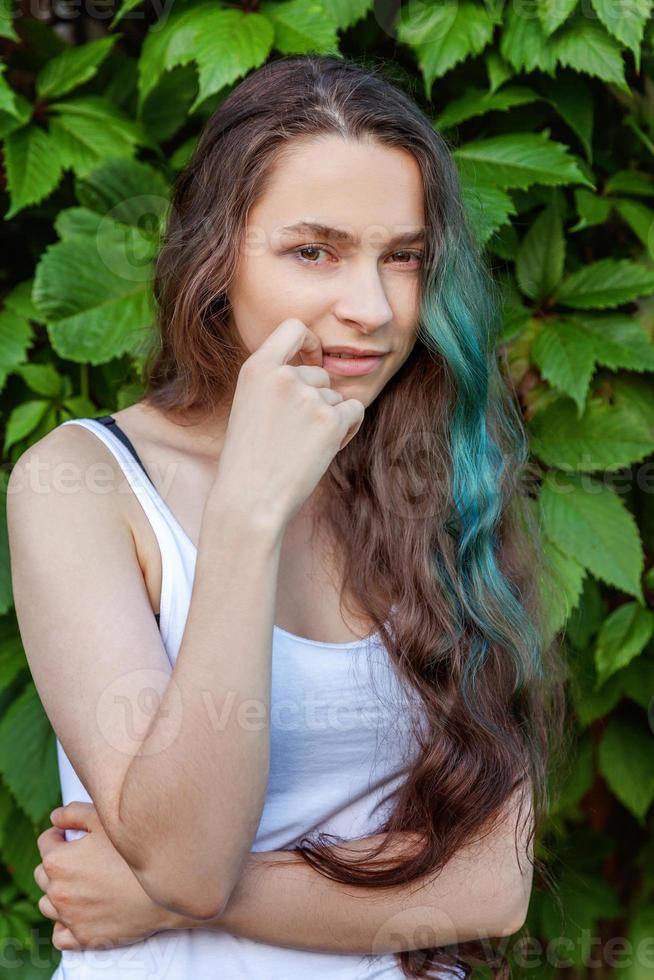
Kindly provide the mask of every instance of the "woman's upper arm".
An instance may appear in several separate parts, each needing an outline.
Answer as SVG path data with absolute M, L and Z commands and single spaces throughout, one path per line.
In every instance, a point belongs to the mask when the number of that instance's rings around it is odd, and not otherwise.
M 117 819 L 120 790 L 132 757 L 137 753 L 172 671 L 147 594 L 130 527 L 114 495 L 123 474 L 109 451 L 97 452 L 97 437 L 80 427 L 66 426 L 50 433 L 23 453 L 13 468 L 7 491 L 7 514 L 13 594 L 20 632 L 31 673 L 49 720 L 75 770 L 90 795 L 108 834 Z

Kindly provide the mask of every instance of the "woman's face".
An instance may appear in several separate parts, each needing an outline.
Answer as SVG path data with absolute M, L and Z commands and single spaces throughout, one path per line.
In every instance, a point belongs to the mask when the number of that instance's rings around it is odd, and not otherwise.
M 403 150 L 331 136 L 292 144 L 278 163 L 268 190 L 250 212 L 236 277 L 228 295 L 235 325 L 247 349 L 253 353 L 283 319 L 298 318 L 318 336 L 323 348 L 342 347 L 371 350 L 384 355 L 373 361 L 369 373 L 344 376 L 346 361 L 324 357 L 323 365 L 329 372 L 333 388 L 347 397 L 356 397 L 367 407 L 404 362 L 415 344 L 418 325 L 419 287 L 424 219 L 421 175 L 415 157 Z M 303 227 L 287 230 L 304 221 L 347 233 L 351 238 Z M 288 363 L 302 365 L 299 354 Z

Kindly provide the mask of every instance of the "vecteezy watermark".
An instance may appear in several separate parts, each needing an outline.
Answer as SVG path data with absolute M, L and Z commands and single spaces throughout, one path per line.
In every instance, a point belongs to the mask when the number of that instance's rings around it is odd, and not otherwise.
M 521 970 L 540 972 L 543 967 L 564 969 L 577 966 L 581 959 L 586 968 L 635 969 L 645 975 L 654 971 L 654 935 L 633 942 L 627 936 L 617 935 L 604 938 L 582 927 L 574 936 L 560 934 L 544 942 L 535 937 L 508 935 L 489 938 L 480 933 L 473 941 L 481 943 L 484 956 L 490 964 L 505 958 Z M 405 950 L 444 946 L 447 953 L 456 958 L 464 954 L 458 943 L 448 941 L 459 925 L 454 917 L 443 927 L 443 916 L 436 913 L 432 904 L 426 900 L 412 906 L 403 898 L 397 897 L 398 910 L 386 918 L 373 937 L 369 955 L 378 957 Z M 180 930 L 165 929 L 141 941 L 125 946 L 117 942 L 112 946 L 98 942 L 96 948 L 87 948 L 66 963 L 66 972 L 85 971 L 94 966 L 107 971 L 107 976 L 122 975 L 122 971 L 136 970 L 148 977 L 164 975 L 172 962 L 178 945 L 188 941 Z M 0 970 L 3 976 L 21 976 L 27 965 L 44 970 L 52 965 L 51 940 L 32 927 L 29 947 L 16 935 L 7 935 L 0 942 Z M 217 951 L 220 946 L 220 931 L 213 933 Z
M 135 975 L 132 971 L 138 971 L 138 976 L 149 977 L 165 976 L 173 962 L 176 948 L 187 941 L 182 932 L 175 930 L 165 930 L 139 942 L 124 945 L 117 942 L 115 946 L 102 948 L 102 942 L 98 941 L 98 948 L 83 949 L 83 955 L 69 956 L 66 961 L 66 975 L 73 977 L 82 975 L 95 966 L 104 971 L 107 977 Z M 17 936 L 4 936 L 0 941 L 0 976 L 14 975 L 19 980 L 27 966 L 44 971 L 53 966 L 51 937 L 41 935 L 37 929 L 32 927 L 29 947 Z
M 472 897 L 465 908 L 471 921 L 462 921 L 464 912 L 454 915 L 439 906 L 437 877 L 431 887 L 435 894 L 429 895 L 429 887 L 416 890 L 416 905 L 403 900 L 404 907 L 386 918 L 374 936 L 371 951 L 375 956 L 402 950 L 444 947 L 447 954 L 465 959 L 464 949 L 459 948 L 470 940 L 481 944 L 483 956 L 488 963 L 499 963 L 503 958 L 523 970 L 540 971 L 544 966 L 564 969 L 577 966 L 581 960 L 587 968 L 609 967 L 616 969 L 639 968 L 644 975 L 654 970 L 654 935 L 633 942 L 627 936 L 615 935 L 605 938 L 586 928 L 575 930 L 574 935 L 558 934 L 545 942 L 536 937 L 521 933 L 522 929 L 512 925 L 509 911 L 502 917 L 502 895 L 493 903 L 479 893 L 477 910 Z M 470 935 L 475 927 L 477 936 Z M 470 925 L 473 919 L 477 926 Z
M 27 0 L 27 6 L 22 6 L 23 13 L 36 19 L 45 20 L 52 14 L 58 21 L 72 21 L 82 18 L 110 23 L 116 14 L 116 0 L 54 0 L 51 4 L 45 0 Z M 153 22 L 149 28 L 149 32 L 160 30 L 165 24 L 175 4 L 175 0 L 147 0 L 134 9 L 127 10 L 121 17 L 119 23 L 125 20 Z
M 235 688 L 197 688 L 184 690 L 167 669 L 141 668 L 121 672 L 105 685 L 97 696 L 95 713 L 97 730 L 112 749 L 128 756 L 136 754 L 150 756 L 167 750 L 181 734 L 184 716 L 204 719 L 206 729 L 214 734 L 226 733 L 235 728 L 243 732 L 262 733 L 270 729 L 273 752 L 294 733 L 298 736 L 298 752 L 311 751 L 311 738 L 371 733 L 375 752 L 383 735 L 394 740 L 403 732 L 411 732 L 412 720 L 401 699 L 390 707 L 375 693 L 346 691 L 339 683 L 335 666 L 334 682 L 318 687 L 313 685 L 299 688 L 296 696 L 283 695 L 273 691 L 269 700 L 246 696 Z
M 138 464 L 130 459 L 125 464 L 132 482 L 121 473 L 117 474 L 115 467 L 110 463 L 101 460 L 84 466 L 74 461 L 60 461 L 55 464 L 47 463 L 36 447 L 26 459 L 21 458 L 13 466 L 11 483 L 6 490 L 8 496 L 28 490 L 38 495 L 54 493 L 70 496 L 80 492 L 104 495 L 115 493 L 129 494 L 139 490 L 148 481 Z M 152 475 L 162 497 L 167 495 L 173 482 L 183 463 L 171 463 L 163 467 L 149 465 L 148 470 Z

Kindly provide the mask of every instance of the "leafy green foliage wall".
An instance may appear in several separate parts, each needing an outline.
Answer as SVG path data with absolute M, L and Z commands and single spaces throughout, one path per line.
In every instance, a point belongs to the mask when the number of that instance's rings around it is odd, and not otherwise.
M 149 278 L 172 178 L 186 160 L 206 117 L 241 78 L 271 58 L 293 53 L 326 52 L 385 59 L 449 140 L 459 168 L 468 211 L 505 297 L 502 354 L 529 428 L 539 487 L 537 506 L 563 589 L 551 598 L 551 631 L 565 630 L 577 739 L 574 765 L 541 844 L 559 888 L 560 908 L 550 893 L 535 890 L 527 925 L 535 943 L 513 961 L 527 976 L 584 975 L 594 970 L 640 980 L 654 973 L 654 848 L 651 835 L 654 792 L 654 224 L 654 97 L 652 0 L 566 0 L 373 3 L 368 0 L 268 0 L 230 4 L 181 0 L 167 6 L 128 0 L 109 18 L 77 4 L 77 19 L 39 19 L 0 0 L 0 136 L 2 140 L 3 276 L 0 322 L 0 406 L 4 423 L 2 484 L 22 451 L 66 418 L 110 412 L 139 398 L 143 342 L 154 318 Z M 3 521 L 0 576 L 0 937 L 10 937 L 5 956 L 23 963 L 11 976 L 49 976 L 59 954 L 48 947 L 51 925 L 35 908 L 41 893 L 31 875 L 39 859 L 35 841 L 59 799 L 54 736 L 30 677 L 13 612 L 6 529 Z

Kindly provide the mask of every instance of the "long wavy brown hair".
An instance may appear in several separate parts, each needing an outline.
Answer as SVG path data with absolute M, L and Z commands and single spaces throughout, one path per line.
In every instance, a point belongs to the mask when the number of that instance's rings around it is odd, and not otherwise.
M 350 140 L 371 139 L 412 152 L 422 172 L 427 239 L 421 274 L 418 337 L 412 353 L 370 406 L 355 438 L 335 456 L 324 478 L 324 505 L 320 515 L 342 559 L 342 606 L 352 600 L 378 628 L 395 669 L 417 697 L 421 719 L 409 725 L 418 750 L 379 833 L 407 832 L 414 845 L 392 855 L 383 844 L 358 860 L 339 857 L 323 833 L 316 842 L 305 836 L 296 850 L 316 871 L 340 883 L 385 888 L 436 876 L 457 851 L 499 826 L 518 797 L 521 845 L 539 878 L 550 882 L 545 862 L 533 856 L 533 841 L 547 817 L 556 778 L 567 765 L 565 667 L 561 652 L 561 632 L 548 630 L 547 597 L 556 575 L 546 560 L 535 504 L 538 474 L 531 464 L 521 412 L 502 364 L 499 290 L 475 241 L 462 203 L 458 173 L 449 147 L 413 96 L 381 64 L 329 56 L 296 56 L 271 61 L 238 84 L 209 116 L 190 160 L 175 180 L 154 278 L 158 325 L 144 360 L 145 402 L 182 421 L 205 417 L 232 392 L 247 351 L 234 328 L 228 297 L 250 208 L 266 190 L 273 169 L 292 140 L 333 133 Z M 498 979 L 509 972 L 508 958 L 488 948 L 488 937 L 442 946 L 397 951 L 396 955 L 406 977 L 439 976 L 458 964 L 468 978 L 475 964 L 485 964 Z

